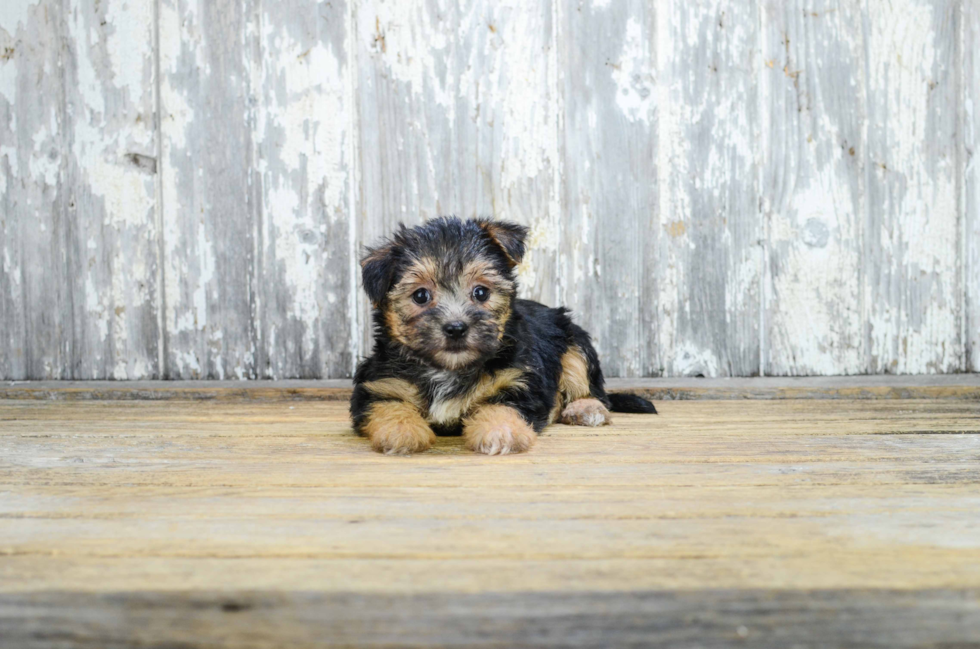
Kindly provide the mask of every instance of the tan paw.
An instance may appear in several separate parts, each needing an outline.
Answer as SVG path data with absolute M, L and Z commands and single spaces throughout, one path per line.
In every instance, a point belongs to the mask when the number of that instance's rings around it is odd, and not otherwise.
M 463 434 L 467 448 L 479 453 L 490 455 L 500 455 L 525 452 L 532 447 L 536 439 L 536 433 L 526 421 L 515 409 L 501 405 L 487 405 L 479 408 L 463 421 Z
M 370 440 L 373 449 L 387 455 L 408 455 L 428 450 L 435 441 L 435 434 L 413 406 L 402 402 L 386 401 L 377 403 L 371 406 L 369 417 L 364 426 L 364 432 Z
M 572 401 L 562 412 L 560 420 L 562 424 L 595 427 L 609 424 L 611 420 L 611 415 L 605 406 L 596 399 L 589 398 Z

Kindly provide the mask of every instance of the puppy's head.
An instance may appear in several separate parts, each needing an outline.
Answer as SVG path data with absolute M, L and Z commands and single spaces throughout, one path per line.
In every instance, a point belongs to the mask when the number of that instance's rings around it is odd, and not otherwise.
M 464 221 L 454 217 L 442 217 L 410 229 L 403 226 L 392 238 L 369 250 L 361 262 L 364 287 L 379 315 L 378 324 L 392 341 L 434 367 L 457 370 L 492 356 L 500 346 L 517 288 L 514 269 L 524 256 L 527 228 L 512 223 L 480 219 Z

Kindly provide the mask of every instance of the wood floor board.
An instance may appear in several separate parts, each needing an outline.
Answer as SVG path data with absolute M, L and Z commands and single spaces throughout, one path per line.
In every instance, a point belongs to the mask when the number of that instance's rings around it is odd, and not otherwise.
M 659 416 L 617 415 L 613 424 L 596 430 L 553 425 L 528 455 L 481 457 L 465 451 L 459 438 L 441 438 L 432 451 L 409 458 L 380 457 L 349 429 L 345 402 L 310 402 L 0 400 L 0 647 L 507 646 L 731 646 L 976 646 L 980 635 L 980 403 L 961 399 L 865 400 L 676 401 L 662 403 Z

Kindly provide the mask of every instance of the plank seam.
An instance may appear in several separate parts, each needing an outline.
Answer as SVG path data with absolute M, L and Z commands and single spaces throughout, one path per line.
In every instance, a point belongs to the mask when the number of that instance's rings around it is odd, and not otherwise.
M 167 378 L 167 336 L 165 259 L 166 248 L 165 241 L 163 191 L 163 175 L 164 171 L 163 154 L 161 75 L 161 46 L 160 42 L 161 0 L 154 0 L 154 32 L 153 36 L 154 68 L 154 106 L 156 115 L 154 129 L 156 140 L 157 171 L 155 180 L 156 204 L 156 212 L 155 219 L 158 256 L 156 277 L 157 283 L 157 324 L 158 328 L 157 371 L 157 378 Z
M 261 83 L 264 78 L 264 64 L 262 34 L 262 9 L 261 0 L 255 0 L 251 19 L 254 23 L 254 42 L 250 42 L 248 24 L 243 31 L 243 49 L 249 74 L 249 85 L 248 120 L 251 145 L 248 150 L 250 156 L 248 177 L 249 187 L 248 199 L 252 206 L 254 223 L 249 294 L 251 313 L 249 320 L 249 334 L 252 351 L 251 378 L 267 377 L 266 370 L 270 365 L 266 348 L 263 304 L 264 242 L 264 180 L 260 171 L 256 170 L 257 149 L 262 145 L 257 137 L 259 104 L 262 98 L 256 96 L 262 89 Z
M 348 261 L 349 275 L 348 288 L 350 356 L 350 366 L 346 371 L 346 376 L 352 376 L 360 357 L 360 315 L 358 307 L 358 285 L 359 267 L 357 249 L 358 198 L 360 182 L 358 145 L 360 136 L 359 123 L 359 104 L 356 88 L 358 53 L 356 39 L 355 0 L 348 0 L 346 15 L 347 62 L 345 84 L 346 98 L 348 102 L 348 122 L 349 134 L 346 154 L 348 163 Z
M 871 54 L 868 33 L 868 1 L 864 0 L 863 5 L 861 34 L 864 58 L 864 114 L 861 127 L 864 190 L 862 196 L 863 203 L 862 220 L 857 228 L 858 244 L 865 260 L 873 259 L 868 246 L 869 239 L 867 232 L 871 217 L 871 208 L 868 193 L 871 187 L 871 174 L 870 170 L 871 158 L 869 138 L 870 106 Z M 871 288 L 865 265 L 863 263 L 860 275 L 860 310 L 864 327 L 864 362 L 865 372 L 871 374 L 876 373 L 872 363 L 873 349 L 872 331 L 870 322 L 869 299 Z
M 61 124 L 62 156 L 68 156 L 68 160 L 62 159 L 59 171 L 59 184 L 57 201 L 60 203 L 58 211 L 61 217 L 60 229 L 61 241 L 63 248 L 62 269 L 67 275 L 72 267 L 72 247 L 70 204 L 73 191 L 69 184 L 72 180 L 70 176 L 70 157 L 73 147 L 68 117 L 69 113 L 67 79 L 68 74 L 64 58 L 70 54 L 68 16 L 72 14 L 69 0 L 62 0 L 62 14 L 58 19 L 55 29 L 59 31 L 59 52 L 58 61 L 61 80 L 60 115 Z M 67 297 L 68 311 L 69 337 L 62 338 L 59 353 L 60 367 L 55 371 L 63 378 L 81 378 L 75 371 L 81 366 L 81 360 L 74 357 L 78 346 L 75 317 L 75 279 L 67 276 L 64 290 Z M 67 314 L 63 313 L 59 315 L 63 321 Z M 67 192 L 69 197 L 67 201 L 63 192 Z M 65 352 L 65 357 L 61 357 L 61 352 Z M 68 361 L 66 368 L 64 358 Z
M 956 68 L 956 109 L 958 133 L 955 156 L 956 182 L 958 186 L 956 217 L 956 235 L 960 245 L 960 263 L 956 264 L 957 281 L 960 291 L 960 371 L 969 371 L 970 363 L 970 349 L 968 320 L 969 316 L 969 285 L 970 249 L 967 243 L 969 231 L 969 216 L 967 210 L 966 125 L 967 81 L 966 76 L 966 23 L 963 2 L 958 2 L 954 10 L 956 53 L 954 57 Z
M 552 22 L 552 46 L 549 61 L 551 68 L 550 74 L 553 78 L 552 89 L 554 93 L 553 106 L 555 113 L 555 155 L 552 167 L 552 188 L 558 207 L 558 221 L 565 213 L 564 179 L 563 166 L 565 150 L 564 105 L 564 95 L 562 91 L 563 73 L 560 65 L 561 59 L 563 30 L 560 29 L 561 12 L 559 0 L 554 0 L 551 4 Z M 564 228 L 558 227 L 557 232 L 558 240 L 555 268 L 557 287 L 556 301 L 563 305 L 568 301 L 565 264 L 563 263 L 561 252 L 565 249 L 564 245 L 565 237 Z
M 758 360 L 759 364 L 758 373 L 760 377 L 766 376 L 766 364 L 767 360 L 766 313 L 769 303 L 770 266 L 769 259 L 769 252 L 771 241 L 771 226 L 772 208 L 767 209 L 764 190 L 764 174 L 766 167 L 766 147 L 759 147 L 756 152 L 755 176 L 757 213 L 762 225 L 762 237 L 759 243 L 761 250 L 761 266 L 759 277 L 758 341 L 759 345 Z M 758 115 L 761 141 L 762 132 L 770 122 L 771 100 L 770 83 L 758 64 L 753 63 L 753 73 L 757 76 L 756 93 Z M 765 2 L 760 0 L 757 6 L 757 38 L 760 61 L 764 54 L 768 25 L 765 18 L 766 8 Z

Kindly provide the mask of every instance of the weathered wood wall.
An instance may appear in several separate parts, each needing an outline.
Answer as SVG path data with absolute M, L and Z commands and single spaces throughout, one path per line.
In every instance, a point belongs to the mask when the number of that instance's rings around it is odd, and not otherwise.
M 306 378 L 347 376 L 369 340 L 367 303 L 358 291 L 357 251 L 401 221 L 412 224 L 439 214 L 492 215 L 530 224 L 532 251 L 522 269 L 525 295 L 570 306 L 594 335 L 611 376 L 980 372 L 980 126 L 980 3 L 975 0 L 286 0 L 4 0 L 0 16 L 0 378 Z

